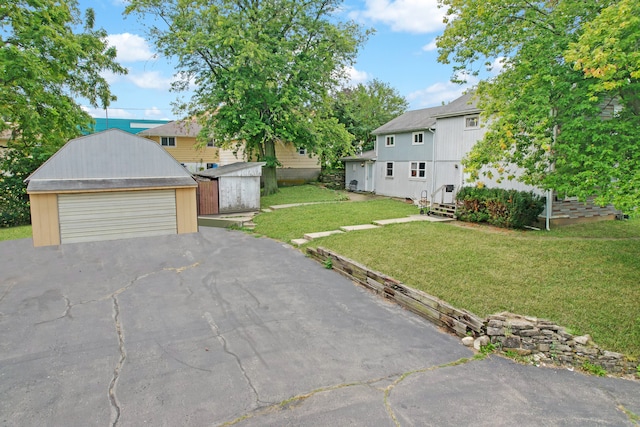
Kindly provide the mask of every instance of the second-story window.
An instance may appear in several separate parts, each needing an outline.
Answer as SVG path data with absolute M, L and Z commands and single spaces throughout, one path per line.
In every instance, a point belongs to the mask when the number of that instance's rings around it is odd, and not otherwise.
M 395 146 L 395 136 L 393 135 L 387 135 L 385 138 L 385 146 L 387 147 L 391 147 Z
M 424 133 L 422 132 L 414 132 L 413 135 L 413 145 L 419 145 L 424 143 Z

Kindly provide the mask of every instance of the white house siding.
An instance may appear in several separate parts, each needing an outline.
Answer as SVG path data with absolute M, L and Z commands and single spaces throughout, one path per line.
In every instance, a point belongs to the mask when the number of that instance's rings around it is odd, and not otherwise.
M 376 187 L 375 190 L 377 194 L 395 197 L 408 198 L 415 200 L 419 199 L 423 191 L 430 193 L 430 183 L 432 171 L 431 166 L 431 162 L 426 162 L 426 175 L 425 179 L 410 178 L 410 165 L 411 161 L 394 161 L 394 177 L 386 177 L 386 164 L 388 160 L 383 161 L 378 159 L 375 164 Z
M 375 193 L 383 195 L 405 198 L 419 199 L 424 191 L 430 194 L 432 172 L 433 133 L 424 129 L 424 144 L 413 145 L 413 132 L 394 133 L 395 145 L 390 147 L 385 146 L 387 134 L 378 135 L 376 145 L 375 182 Z M 411 162 L 426 162 L 425 178 L 413 178 L 410 174 Z M 386 168 L 387 162 L 394 162 L 394 177 L 386 177 Z

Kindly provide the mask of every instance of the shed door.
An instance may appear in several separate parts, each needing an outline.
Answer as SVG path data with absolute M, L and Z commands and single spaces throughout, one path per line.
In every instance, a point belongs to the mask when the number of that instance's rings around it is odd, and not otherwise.
M 151 190 L 148 191 L 110 192 L 96 193 L 62 194 L 58 196 L 58 205 L 61 243 L 71 243 L 173 234 L 177 234 L 175 190 Z

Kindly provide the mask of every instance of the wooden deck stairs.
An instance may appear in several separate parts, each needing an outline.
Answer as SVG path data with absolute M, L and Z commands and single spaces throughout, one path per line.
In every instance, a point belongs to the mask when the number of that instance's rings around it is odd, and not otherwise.
M 433 203 L 429 208 L 428 215 L 433 215 L 451 218 L 456 220 L 456 208 L 455 204 L 439 203 Z

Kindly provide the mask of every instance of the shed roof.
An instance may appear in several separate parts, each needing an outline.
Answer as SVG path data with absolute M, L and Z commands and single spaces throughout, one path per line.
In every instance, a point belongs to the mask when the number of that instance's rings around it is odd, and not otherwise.
M 344 157 L 339 160 L 346 161 L 359 161 L 372 160 L 376 160 L 376 155 L 375 150 L 369 150 L 357 155 L 345 157 Z
M 138 135 L 147 136 L 172 136 L 176 137 L 180 136 L 193 137 L 197 136 L 202 128 L 195 120 L 181 120 L 179 121 L 173 121 L 166 124 L 141 131 Z
M 472 93 L 468 93 L 445 105 L 417 110 L 409 111 L 397 117 L 371 132 L 376 135 L 393 133 L 415 131 L 435 128 L 437 118 L 470 114 L 479 112 L 475 102 L 472 97 Z
M 69 191 L 168 186 L 174 187 L 193 186 L 198 185 L 188 171 L 160 146 L 155 142 L 115 128 L 106 131 L 77 138 L 68 142 L 25 180 L 28 184 L 27 192 L 50 191 Z
M 195 173 L 194 175 L 211 178 L 215 178 L 225 176 L 261 176 L 261 168 L 267 163 L 263 162 L 238 162 L 231 164 L 209 169 Z

